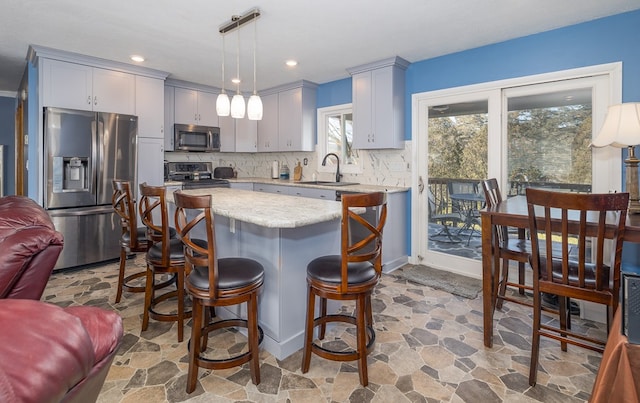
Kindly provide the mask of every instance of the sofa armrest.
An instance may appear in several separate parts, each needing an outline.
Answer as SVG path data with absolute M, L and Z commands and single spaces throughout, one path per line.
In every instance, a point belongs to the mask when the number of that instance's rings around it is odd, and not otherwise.
M 40 301 L 13 299 L 0 300 L 0 325 L 4 329 L 0 334 L 0 401 L 49 402 L 58 402 L 64 400 L 68 392 L 84 382 L 99 361 L 96 357 L 96 352 L 100 355 L 108 355 L 118 348 L 122 335 L 122 320 L 116 313 L 92 307 L 83 307 L 63 308 Z
M 23 196 L 8 196 L 0 198 L 0 260 L 0 298 L 15 298 L 40 299 L 52 270 L 56 263 L 63 246 L 63 237 L 55 228 L 50 218 L 44 209 L 32 200 Z

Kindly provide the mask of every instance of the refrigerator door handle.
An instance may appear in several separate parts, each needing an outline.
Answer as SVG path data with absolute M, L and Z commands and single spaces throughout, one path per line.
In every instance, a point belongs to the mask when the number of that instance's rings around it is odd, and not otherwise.
M 80 216 L 100 214 L 114 213 L 113 206 L 108 205 L 100 206 L 83 208 L 48 210 L 48 214 L 52 217 L 75 216 Z

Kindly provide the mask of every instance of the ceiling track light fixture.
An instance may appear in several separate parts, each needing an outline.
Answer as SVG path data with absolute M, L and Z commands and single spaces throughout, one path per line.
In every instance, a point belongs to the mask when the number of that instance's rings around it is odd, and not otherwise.
M 255 8 L 240 16 L 234 15 L 231 20 L 219 27 L 219 31 L 223 38 L 224 45 L 224 35 L 235 30 L 239 30 L 240 27 L 249 22 L 253 21 L 254 27 L 253 69 L 254 77 L 253 94 L 249 99 L 248 104 L 246 109 L 249 120 L 261 120 L 263 113 L 262 102 L 257 93 L 256 76 L 256 49 L 257 35 L 256 20 L 260 15 L 259 8 Z M 237 66 L 237 90 L 230 103 L 230 113 L 233 118 L 244 118 L 245 114 L 245 101 L 240 91 L 240 36 L 238 31 L 237 53 L 236 58 Z M 228 96 L 225 94 L 223 82 L 222 91 L 219 97 L 226 97 L 228 103 Z M 224 55 L 223 57 L 223 81 L 224 79 Z M 219 116 L 229 116 L 227 115 L 221 115 L 218 113 Z

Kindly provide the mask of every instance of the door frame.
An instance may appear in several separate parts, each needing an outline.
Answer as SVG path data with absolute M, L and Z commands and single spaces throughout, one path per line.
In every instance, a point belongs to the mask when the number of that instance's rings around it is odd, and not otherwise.
M 428 160 L 420 157 L 428 154 L 428 106 L 445 104 L 449 101 L 458 102 L 463 99 L 468 100 L 482 96 L 489 97 L 488 177 L 504 178 L 506 156 L 501 151 L 505 148 L 502 118 L 503 110 L 502 104 L 503 90 L 510 88 L 595 76 L 608 76 L 608 88 L 594 88 L 593 119 L 592 128 L 595 135 L 604 121 L 607 106 L 622 102 L 622 62 L 611 63 L 586 67 L 470 85 L 420 93 L 412 94 L 412 137 L 413 141 L 412 162 L 415 168 L 411 174 L 412 200 L 411 214 L 413 224 L 411 230 L 411 249 L 410 262 L 414 264 L 427 264 L 432 267 L 481 279 L 481 262 L 474 260 L 427 250 L 428 205 L 427 192 L 419 191 L 426 186 Z M 597 183 L 594 171 L 594 190 L 601 190 L 605 187 L 610 190 L 620 190 L 622 183 L 622 152 L 611 147 L 593 150 L 593 163 L 600 173 L 606 170 L 607 184 Z

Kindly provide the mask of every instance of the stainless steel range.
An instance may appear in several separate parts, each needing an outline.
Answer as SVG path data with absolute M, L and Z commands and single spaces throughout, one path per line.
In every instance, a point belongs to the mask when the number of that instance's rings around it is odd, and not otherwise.
M 165 180 L 182 182 L 182 189 L 210 188 L 215 187 L 230 187 L 229 181 L 225 179 L 214 178 L 212 166 L 212 162 L 169 162 L 165 164 Z

